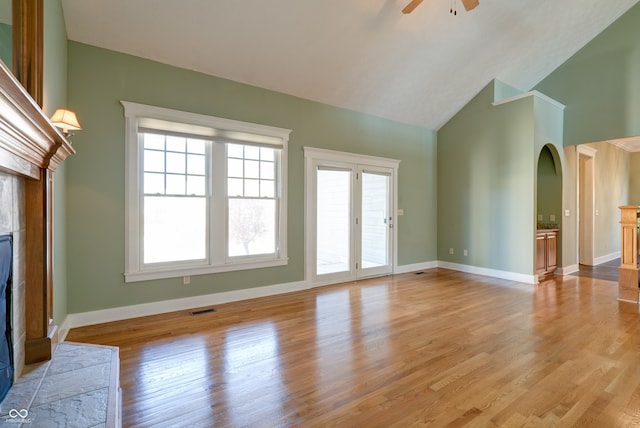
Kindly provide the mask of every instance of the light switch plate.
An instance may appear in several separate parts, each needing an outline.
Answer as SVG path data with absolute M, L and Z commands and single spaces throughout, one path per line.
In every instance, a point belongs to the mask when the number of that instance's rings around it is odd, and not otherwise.
M 570 216 L 570 211 L 571 210 L 567 209 L 565 211 L 565 216 L 568 217 Z
M 556 220 L 555 216 L 556 215 L 552 214 L 548 217 L 550 218 L 550 222 L 555 222 Z
M 398 209 L 397 211 L 397 215 L 399 216 L 403 216 L 404 214 L 404 210 L 402 209 Z

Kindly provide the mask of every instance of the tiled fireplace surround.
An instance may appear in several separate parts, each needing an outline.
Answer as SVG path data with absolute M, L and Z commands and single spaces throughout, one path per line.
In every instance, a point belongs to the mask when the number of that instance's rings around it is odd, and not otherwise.
M 25 244 L 25 202 L 24 179 L 14 175 L 10 175 L 0 171 L 0 235 L 13 234 L 12 312 L 12 335 L 15 372 L 15 380 L 19 377 L 25 367 L 25 347 L 26 333 L 25 300 L 26 257 Z

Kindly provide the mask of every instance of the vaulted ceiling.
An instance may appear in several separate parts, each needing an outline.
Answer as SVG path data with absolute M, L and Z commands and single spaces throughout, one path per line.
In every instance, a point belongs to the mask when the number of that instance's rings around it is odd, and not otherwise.
M 640 0 L 482 0 L 475 10 L 466 13 L 459 0 L 426 0 L 409 15 L 400 13 L 407 0 L 62 0 L 68 36 L 72 40 L 137 56 L 328 104 L 438 130 L 494 77 L 522 90 L 529 90 Z M 457 15 L 450 14 L 450 7 L 457 4 Z

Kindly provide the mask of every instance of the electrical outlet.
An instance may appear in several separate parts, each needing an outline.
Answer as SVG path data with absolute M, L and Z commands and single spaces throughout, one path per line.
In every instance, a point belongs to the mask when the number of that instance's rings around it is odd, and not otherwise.
M 555 222 L 556 220 L 556 218 L 554 214 L 552 214 L 549 216 L 550 222 Z
M 468 251 L 466 248 L 463 252 L 464 257 L 465 256 L 468 256 Z
M 399 216 L 403 216 L 404 214 L 404 209 L 399 208 L 397 211 L 397 215 Z
M 186 285 L 190 284 L 190 276 L 184 276 L 183 279 L 183 284 Z
M 454 254 L 454 250 L 453 248 L 449 248 L 449 254 L 452 255 Z
M 537 216 L 537 220 L 538 222 L 542 222 L 543 220 L 543 216 L 542 214 L 538 214 Z

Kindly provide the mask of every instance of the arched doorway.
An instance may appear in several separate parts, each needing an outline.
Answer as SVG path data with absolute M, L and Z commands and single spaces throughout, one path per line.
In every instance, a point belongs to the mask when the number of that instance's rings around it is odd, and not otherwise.
M 535 263 L 537 276 L 544 276 L 551 273 L 561 264 L 562 220 L 562 165 L 558 151 L 553 144 L 547 144 L 541 150 L 538 157 L 537 168 L 536 216 L 538 232 L 536 236 L 536 259 Z

